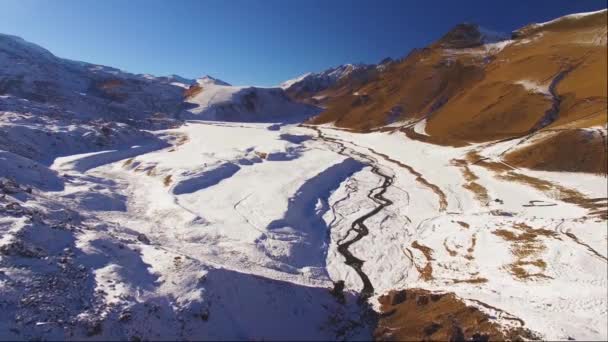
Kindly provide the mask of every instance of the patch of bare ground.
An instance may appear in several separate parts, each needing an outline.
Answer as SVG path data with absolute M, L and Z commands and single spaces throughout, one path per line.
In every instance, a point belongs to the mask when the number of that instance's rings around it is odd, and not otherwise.
M 118 79 L 109 79 L 103 81 L 97 82 L 94 86 L 93 90 L 97 92 L 102 97 L 108 99 L 112 101 L 120 102 L 124 102 L 128 98 L 128 94 L 124 90 L 125 85 L 126 87 L 125 81 Z
M 544 229 L 535 229 L 524 223 L 515 223 L 511 229 L 496 229 L 493 233 L 511 244 L 511 252 L 515 259 L 512 263 L 505 265 L 505 268 L 516 278 L 520 280 L 536 280 L 550 277 L 544 274 L 547 264 L 541 257 L 542 253 L 546 248 L 543 238 L 549 238 L 560 239 L 555 231 Z
M 164 186 L 167 187 L 172 183 L 172 175 L 168 175 L 164 177 L 163 182 Z
M 381 312 L 377 327 L 374 333 L 374 339 L 380 341 L 468 341 L 513 340 L 517 341 L 540 339 L 537 335 L 524 327 L 523 321 L 516 319 L 520 323 L 520 327 L 512 327 L 502 326 L 489 315 L 475 307 L 468 305 L 453 293 L 437 293 L 422 289 L 408 289 L 397 291 L 392 291 L 380 297 Z
M 444 247 L 446 251 L 447 251 L 450 256 L 455 257 L 459 254 L 458 253 L 456 250 L 450 248 L 447 243 L 447 238 L 445 238 L 443 244 Z
M 482 166 L 494 172 L 497 178 L 530 186 L 544 193 L 549 197 L 568 203 L 577 205 L 588 210 L 588 216 L 602 220 L 608 220 L 608 199 L 604 198 L 590 198 L 577 190 L 565 187 L 565 186 L 518 172 L 508 165 L 500 162 L 491 161 L 487 158 L 482 158 L 475 151 L 468 154 L 467 159 L 474 164 Z
M 135 158 L 129 158 L 131 159 L 127 159 L 124 163 L 123 161 L 123 167 L 127 168 L 128 167 L 133 163 L 134 159 Z
M 433 273 L 432 262 L 434 259 L 432 255 L 434 251 L 430 247 L 422 245 L 417 240 L 411 243 L 411 247 L 416 249 L 420 251 L 424 255 L 426 262 L 424 266 L 421 266 L 415 263 L 413 264 L 419 273 L 421 278 L 426 281 L 433 280 Z
M 464 249 L 464 246 L 458 244 L 454 246 L 450 247 L 448 244 L 448 238 L 444 239 L 443 245 L 445 249 L 451 257 L 455 257 L 459 255 L 459 253 L 463 257 L 468 260 L 473 260 L 474 258 L 473 253 L 475 249 L 477 238 L 476 234 L 473 234 L 468 248 Z
M 183 95 L 185 99 L 191 98 L 195 96 L 203 91 L 203 87 L 197 84 L 193 85 L 192 85 L 187 89 L 185 90 Z
M 266 159 L 268 155 L 268 153 L 263 152 L 255 151 L 255 153 L 258 157 L 262 159 Z
M 141 164 L 137 166 L 134 169 L 135 172 L 140 172 L 144 173 L 149 176 L 153 176 L 155 175 L 155 171 L 156 165 L 153 165 Z
M 462 221 L 454 221 L 462 227 L 466 229 L 467 229 L 471 226 L 467 223 Z
M 477 201 L 479 201 L 482 205 L 487 206 L 489 202 L 489 198 L 488 194 L 487 189 L 477 182 L 479 178 L 472 172 L 468 165 L 467 161 L 462 159 L 452 159 L 451 164 L 455 166 L 459 167 L 466 182 L 463 186 L 464 188 L 472 193 Z
M 147 175 L 152 177 L 156 176 L 156 167 L 154 166 L 150 168 L 146 171 L 146 173 Z
M 168 151 L 168 152 L 172 152 L 176 151 L 178 147 L 183 145 L 189 141 L 189 137 L 185 134 L 175 134 L 172 142 L 172 146 Z
M 467 247 L 467 253 L 464 257 L 469 260 L 474 260 L 473 253 L 474 252 L 477 240 L 477 238 L 476 234 L 474 234 L 471 239 L 471 243 L 469 247 L 468 249 Z
M 474 284 L 478 284 L 487 283 L 488 282 L 487 278 L 481 277 L 475 277 L 477 278 L 461 279 L 454 279 L 453 282 L 454 284 L 463 283 Z

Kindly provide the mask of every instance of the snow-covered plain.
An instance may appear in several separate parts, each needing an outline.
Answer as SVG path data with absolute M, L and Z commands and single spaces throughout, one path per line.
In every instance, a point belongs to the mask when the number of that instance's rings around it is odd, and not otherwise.
M 31 192 L 16 189 L 3 197 L 0 279 L 2 338 L 75 338 L 212 339 L 302 339 L 370 338 L 372 328 L 365 309 L 356 302 L 362 287 L 361 279 L 337 249 L 352 234 L 351 223 L 378 205 L 367 194 L 383 181 L 369 166 L 373 165 L 394 179 L 384 195 L 393 203 L 365 221 L 370 233 L 350 247 L 351 253 L 364 261 L 363 270 L 373 285 L 372 308 L 380 295 L 392 289 L 417 287 L 453 292 L 506 325 L 521 324 L 548 339 L 606 339 L 606 222 L 587 216 L 587 210 L 520 183 L 507 181 L 482 166 L 468 165 L 487 194 L 484 200 L 465 188 L 467 180 L 458 161 L 478 145 L 464 148 L 441 147 L 411 140 L 399 133 L 358 134 L 325 127 L 319 131 L 307 126 L 191 121 L 181 127 L 152 133 L 166 146 L 150 139 L 126 148 L 56 158 L 50 167 L 25 165 L 29 173 L 1 175 L 34 188 Z M 578 175 L 517 171 L 571 186 Z M 585 176 L 585 184 L 595 186 L 592 196 L 606 198 L 604 177 Z M 338 280 L 346 282 L 345 305 L 329 291 Z M 61 310 L 44 310 L 44 305 L 66 306 Z

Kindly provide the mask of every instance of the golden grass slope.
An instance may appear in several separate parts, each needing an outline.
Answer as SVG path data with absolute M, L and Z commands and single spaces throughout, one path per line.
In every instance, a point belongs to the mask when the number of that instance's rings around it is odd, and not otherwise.
M 311 121 L 316 124 L 333 123 L 337 126 L 362 131 L 377 129 L 397 121 L 403 122 L 401 128 L 411 137 L 432 143 L 459 146 L 474 143 L 522 137 L 542 133 L 546 136 L 511 152 L 504 156 L 512 165 L 546 170 L 606 173 L 606 146 L 605 131 L 607 123 L 608 61 L 606 42 L 608 16 L 606 10 L 583 16 L 566 16 L 542 25 L 529 25 L 514 32 L 511 41 L 482 45 L 474 25 L 460 25 L 429 47 L 414 51 L 400 62 L 394 64 L 368 82 L 329 100 L 325 111 Z M 426 136 L 414 132 L 408 125 L 426 117 Z M 599 129 L 598 134 L 590 134 L 588 128 Z

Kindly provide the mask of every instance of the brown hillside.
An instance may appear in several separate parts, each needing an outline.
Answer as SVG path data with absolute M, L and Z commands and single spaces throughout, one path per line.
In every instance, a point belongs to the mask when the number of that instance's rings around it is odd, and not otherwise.
M 484 79 L 462 93 L 436 112 L 428 121 L 427 132 L 431 135 L 451 136 L 457 139 L 471 141 L 486 141 L 513 136 L 519 136 L 543 127 L 561 125 L 581 121 L 577 127 L 593 124 L 606 123 L 606 46 L 593 43 L 594 26 L 606 26 L 606 12 L 580 19 L 585 22 L 572 25 L 569 20 L 564 21 L 566 28 L 556 24 L 549 25 L 531 35 L 524 35 L 498 53 L 486 67 Z M 537 85 L 540 91 L 530 90 Z
M 191 85 L 188 89 L 184 90 L 184 98 L 187 99 L 188 99 L 192 98 L 203 91 L 203 87 L 202 87 L 198 84 L 194 84 L 196 85 Z
M 589 173 L 606 174 L 608 163 L 607 159 L 608 155 L 606 141 L 606 137 L 602 134 L 601 130 L 579 129 L 570 129 L 556 132 L 552 132 L 535 143 L 513 151 L 507 154 L 504 159 L 508 164 L 523 167 L 542 170 L 551 171 L 585 172 Z
M 473 60 L 468 58 L 452 61 L 443 59 L 439 50 L 435 49 L 423 49 L 412 52 L 404 61 L 389 68 L 375 80 L 356 89 L 350 93 L 337 97 L 329 102 L 327 110 L 313 120 L 313 123 L 323 123 L 334 122 L 337 126 L 350 128 L 364 131 L 386 125 L 394 121 L 419 118 L 431 112 L 461 89 L 466 87 L 483 77 L 483 71 Z
M 483 45 L 476 26 L 465 24 L 459 25 L 429 47 L 414 51 L 403 60 L 392 65 L 372 80 L 333 97 L 327 103 L 327 109 L 311 121 L 316 124 L 333 123 L 337 126 L 362 131 L 376 129 L 396 121 L 403 122 L 402 128 L 410 137 L 433 143 L 459 146 L 463 144 L 526 136 L 547 130 L 558 130 L 562 132 L 545 139 L 533 139 L 539 143 L 511 153 L 508 158 L 516 166 L 568 171 L 605 172 L 606 168 L 592 158 L 606 145 L 596 138 L 591 142 L 582 138 L 580 128 L 606 127 L 607 113 L 608 74 L 606 40 L 608 21 L 607 11 L 601 11 L 591 15 L 562 17 L 544 25 L 529 25 L 514 32 L 512 41 Z M 563 160 L 550 144 L 570 144 L 568 151 L 589 155 L 574 162 Z M 427 121 L 425 137 L 406 127 L 424 117 Z M 526 160 L 526 158 L 542 158 L 537 160 Z
M 512 321 L 516 327 L 505 327 L 500 325 L 493 319 L 475 307 L 469 306 L 452 293 L 435 293 L 422 289 L 408 289 L 399 291 L 392 291 L 388 294 L 380 297 L 381 313 L 377 328 L 374 333 L 375 340 L 384 341 L 480 341 L 533 340 L 539 338 L 534 333 L 526 329 L 523 325 L 523 321 L 502 311 L 502 316 Z

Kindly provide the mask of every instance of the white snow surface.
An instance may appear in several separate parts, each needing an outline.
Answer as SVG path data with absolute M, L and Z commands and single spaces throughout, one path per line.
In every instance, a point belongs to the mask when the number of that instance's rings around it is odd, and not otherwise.
M 546 22 L 532 24 L 532 26 L 537 27 L 543 27 L 548 25 L 551 24 L 565 20 L 570 20 L 574 19 L 574 20 L 582 18 L 600 13 L 603 13 L 608 11 L 608 9 L 597 10 L 599 11 L 586 12 L 576 13 L 563 16 Z
M 351 247 L 353 254 L 365 261 L 363 269 L 374 286 L 374 296 L 368 301 L 376 306 L 376 297 L 392 289 L 419 287 L 440 291 L 452 291 L 472 305 L 479 301 L 505 311 L 490 313 L 506 325 L 510 314 L 524 321 L 527 327 L 549 339 L 604 339 L 606 335 L 606 222 L 584 218 L 587 210 L 558 200 L 525 185 L 503 181 L 481 166 L 470 166 L 490 195 L 484 204 L 463 188 L 462 170 L 450 161 L 463 156 L 467 149 L 436 146 L 410 140 L 405 135 L 380 133 L 359 134 L 323 127 L 324 134 L 342 142 L 348 149 L 361 153 L 341 154 L 334 143 L 314 139 L 315 131 L 306 127 L 250 123 L 191 121 L 178 128 L 153 132 L 168 145 L 160 147 L 144 141 L 132 147 L 56 158 L 50 168 L 26 162 L 23 158 L 5 152 L 0 159 L 21 163 L 30 173 L 0 175 L 34 189 L 31 194 L 17 191 L 4 197 L 4 203 L 14 203 L 0 221 L 3 281 L 0 296 L 4 301 L 23 300 L 3 313 L 4 338 L 57 338 L 90 334 L 103 338 L 124 338 L 136 335 L 143 338 L 278 339 L 300 336 L 309 339 L 336 339 L 347 320 L 362 320 L 356 297 L 362 282 L 337 251 L 337 244 L 349 235 L 350 223 L 376 206 L 366 195 L 382 181 L 366 164 L 373 160 L 385 173 L 394 177 L 394 183 L 384 195 L 394 203 L 366 221 L 370 234 Z M 495 234 L 499 229 L 518 233 L 522 224 L 552 232 L 533 241 L 536 252 L 531 256 L 547 264 L 543 269 L 527 263 L 527 271 L 545 275 L 522 280 L 509 271 L 518 245 Z M 86 279 L 87 287 L 71 295 L 82 301 L 60 312 L 36 309 L 31 305 L 59 296 L 70 284 L 40 288 L 38 284 L 54 276 Z M 564 185 L 598 189 L 606 179 L 548 172 L 528 172 Z M 414 241 L 433 250 L 433 278 L 423 279 L 415 268 L 428 262 L 412 245 Z M 346 281 L 346 305 L 339 304 L 328 290 L 339 280 Z M 443 209 L 438 194 L 399 162 L 408 165 L 443 192 L 448 205 Z M 369 338 L 369 327 L 346 329 L 346 339 Z M 34 229 L 50 236 L 40 239 L 30 233 Z M 533 200 L 554 206 L 526 206 Z M 29 320 L 13 321 L 14 315 L 27 315 Z M 41 258 L 24 269 L 16 265 Z M 30 211 L 41 221 L 26 221 Z M 589 195 L 605 197 L 605 192 L 589 191 Z M 17 287 L 18 282 L 26 284 L 27 293 Z M 57 323 L 57 319 L 71 322 L 67 327 Z M 462 282 L 473 279 L 486 279 L 480 283 Z
M 316 107 L 292 101 L 281 88 L 266 88 L 242 86 L 231 86 L 224 82 L 208 77 L 196 80 L 202 90 L 186 100 L 186 104 L 191 105 L 188 109 L 189 117 L 195 119 L 228 121 L 247 122 L 282 122 L 286 121 L 297 122 L 320 112 Z
M 514 83 L 520 85 L 523 87 L 527 90 L 531 92 L 541 94 L 548 97 L 551 97 L 551 94 L 549 90 L 549 83 L 543 84 L 541 84 L 535 81 L 531 80 L 520 80 Z

